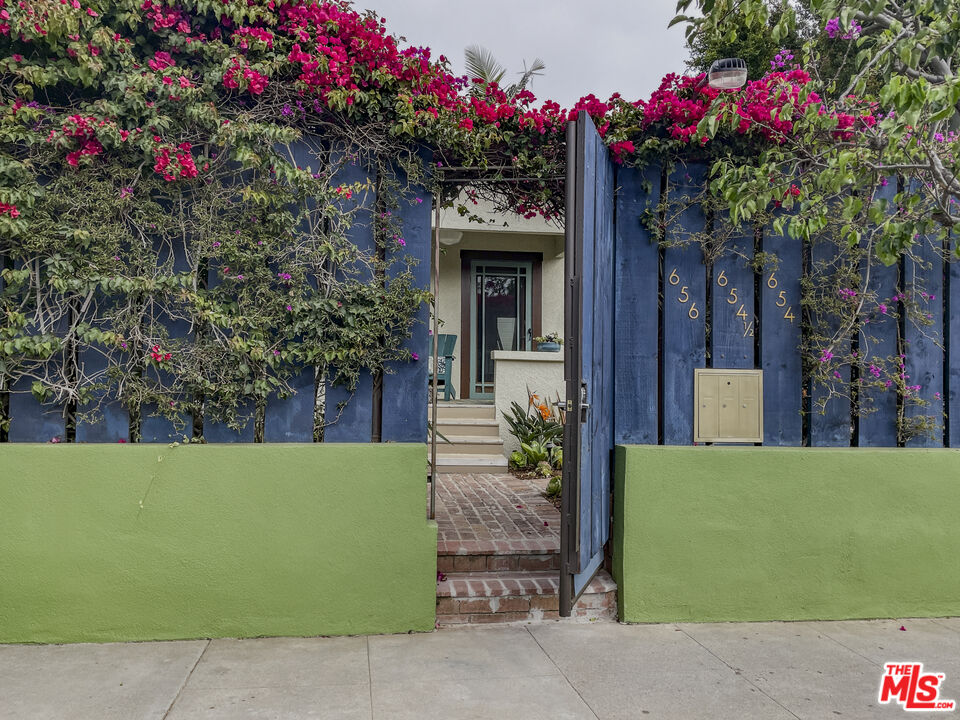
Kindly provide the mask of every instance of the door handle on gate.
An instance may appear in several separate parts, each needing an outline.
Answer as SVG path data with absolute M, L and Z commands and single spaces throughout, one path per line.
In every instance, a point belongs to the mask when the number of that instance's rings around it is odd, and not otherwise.
M 587 386 L 585 382 L 581 386 L 580 416 L 581 423 L 587 422 L 587 412 L 591 406 L 587 401 Z

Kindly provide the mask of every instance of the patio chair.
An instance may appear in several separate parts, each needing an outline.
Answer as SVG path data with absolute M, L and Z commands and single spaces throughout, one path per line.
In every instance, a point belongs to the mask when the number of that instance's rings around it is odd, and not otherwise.
M 452 372 L 453 362 L 455 358 L 453 354 L 456 343 L 457 336 L 453 334 L 438 334 L 438 343 L 437 374 L 439 380 L 443 386 L 443 399 L 446 400 L 456 399 L 456 394 L 453 385 L 453 374 Z M 432 372 L 430 376 L 431 384 L 433 379 Z

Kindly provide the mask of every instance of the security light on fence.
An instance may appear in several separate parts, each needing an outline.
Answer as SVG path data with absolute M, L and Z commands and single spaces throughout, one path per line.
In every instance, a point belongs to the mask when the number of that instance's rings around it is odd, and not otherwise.
M 728 90 L 741 88 L 746 82 L 748 74 L 746 62 L 739 58 L 725 58 L 714 62 L 709 69 L 707 78 L 710 86 L 716 89 Z

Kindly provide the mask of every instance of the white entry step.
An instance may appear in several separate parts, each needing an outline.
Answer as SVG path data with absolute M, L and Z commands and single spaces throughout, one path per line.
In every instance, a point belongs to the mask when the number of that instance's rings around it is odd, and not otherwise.
M 437 443 L 437 454 L 478 455 L 503 455 L 503 442 L 498 436 L 482 435 L 473 436 L 463 435 L 448 435 L 444 433 L 445 441 L 438 436 Z
M 454 402 L 448 403 L 442 402 L 438 404 L 438 419 L 443 420 L 455 418 L 496 419 L 496 407 L 491 403 L 468 403 Z M 432 412 L 432 408 L 428 405 L 428 417 Z
M 457 436 L 486 436 L 499 437 L 499 424 L 496 419 L 458 418 L 438 418 L 437 431 L 446 437 Z
M 444 473 L 467 474 L 486 473 L 500 474 L 507 472 L 508 464 L 507 459 L 502 455 L 494 455 L 490 454 L 478 455 L 440 453 L 438 445 L 437 464 L 437 473 Z

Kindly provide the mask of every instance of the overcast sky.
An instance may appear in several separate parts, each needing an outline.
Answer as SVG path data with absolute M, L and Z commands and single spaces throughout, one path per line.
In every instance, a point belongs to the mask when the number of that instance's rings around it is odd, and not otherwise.
M 535 79 L 531 88 L 540 100 L 552 99 L 569 108 L 581 96 L 591 92 L 604 100 L 617 90 L 630 100 L 645 98 L 658 86 L 663 75 L 669 72 L 684 73 L 686 54 L 682 24 L 668 30 L 666 25 L 674 15 L 675 0 L 471 0 L 354 0 L 357 9 L 369 8 L 387 19 L 387 28 L 394 34 L 404 36 L 410 44 L 429 46 L 436 55 L 444 54 L 451 60 L 456 74 L 464 74 L 463 49 L 474 43 L 490 49 L 515 79 L 524 62 L 540 56 L 548 66 L 544 76 Z

